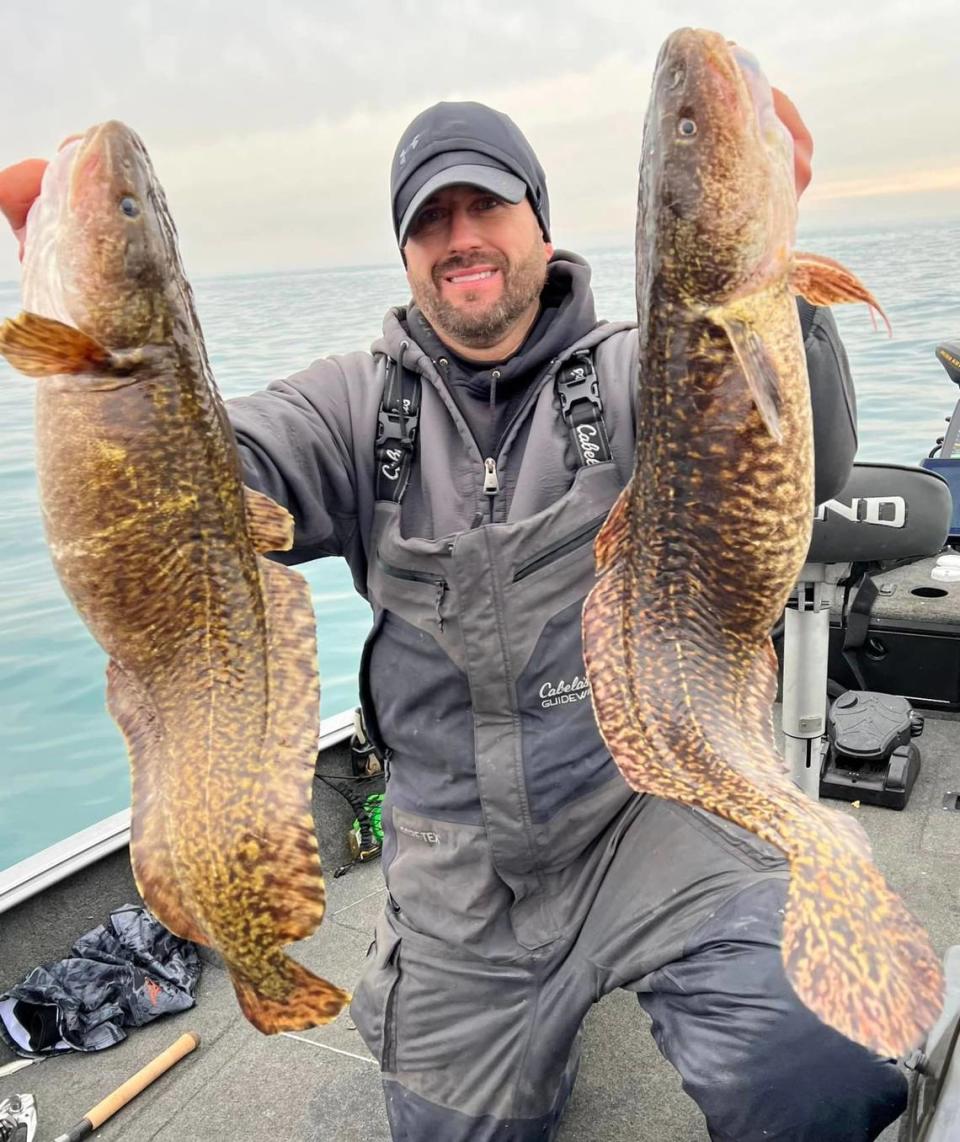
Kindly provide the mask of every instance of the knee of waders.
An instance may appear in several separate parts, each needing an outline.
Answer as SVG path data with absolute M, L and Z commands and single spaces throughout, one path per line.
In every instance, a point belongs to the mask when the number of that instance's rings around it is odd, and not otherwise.
M 894 1062 L 882 1059 L 825 1025 L 801 1003 L 786 980 L 779 943 L 779 914 L 785 883 L 765 880 L 725 903 L 691 938 L 685 956 L 653 974 L 638 997 L 653 1019 L 653 1032 L 660 1048 L 682 1075 L 684 1087 L 702 1109 L 715 1142 L 871 1142 L 906 1106 L 907 1083 Z
M 770 1142 L 871 1142 L 902 1114 L 906 1106 L 908 1083 L 893 1061 L 880 1059 L 820 1023 L 818 1031 L 800 1040 L 769 1040 L 731 1065 L 718 1064 L 713 1079 L 703 1083 L 697 1091 L 686 1085 L 706 1116 L 712 1142 Z

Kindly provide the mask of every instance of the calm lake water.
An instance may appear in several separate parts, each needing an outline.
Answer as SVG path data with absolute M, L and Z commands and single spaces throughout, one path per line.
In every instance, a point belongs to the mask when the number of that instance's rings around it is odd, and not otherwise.
M 0 869 L 129 805 L 127 761 L 121 737 L 104 708 L 104 657 L 65 599 L 52 570 L 41 529 L 34 471 L 32 406 L 35 383 L 15 373 L 0 358 L 0 416 L 6 443 L 0 458 L 0 768 Z M 864 306 L 835 310 L 854 371 L 859 404 L 860 458 L 916 464 L 932 446 L 959 394 L 933 356 L 937 341 L 960 338 L 960 293 L 954 252 L 960 247 L 960 225 L 941 227 L 804 234 L 800 247 L 835 257 L 857 272 L 881 300 L 893 324 L 894 338 L 874 329 Z M 219 388 L 227 398 L 257 390 L 322 355 L 367 347 L 377 337 L 385 309 L 407 298 L 406 283 L 399 266 L 194 279 L 199 311 Z M 302 567 L 310 582 L 317 614 L 324 718 L 355 705 L 359 650 L 368 625 L 369 608 L 354 593 L 345 565 L 335 559 Z M 633 317 L 633 255 L 627 250 L 591 253 L 598 314 L 611 320 Z M 0 284 L 0 318 L 19 311 L 17 284 Z

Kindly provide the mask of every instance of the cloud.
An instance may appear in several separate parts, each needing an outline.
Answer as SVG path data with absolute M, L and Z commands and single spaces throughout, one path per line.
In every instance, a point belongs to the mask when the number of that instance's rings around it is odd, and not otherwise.
M 811 190 L 811 200 L 833 200 L 877 197 L 949 191 L 960 191 L 960 165 L 949 168 L 930 169 L 891 174 L 886 176 L 846 180 L 828 181 Z
M 801 12 L 755 0 L 630 5 L 620 0 L 568 0 L 561 9 L 546 0 L 489 0 L 481 7 L 431 0 L 364 0 L 326 12 L 302 0 L 274 0 L 271 5 L 190 0 L 69 3 L 65 0 L 37 0 L 4 13 L 9 57 L 0 71 L 0 99 L 11 109 L 0 140 L 0 163 L 51 151 L 66 133 L 108 117 L 122 118 L 142 134 L 169 195 L 191 273 L 382 262 L 397 257 L 389 218 L 388 169 L 396 139 L 412 116 L 437 99 L 475 98 L 506 110 L 528 134 L 548 174 L 555 234 L 567 246 L 631 241 L 642 120 L 654 61 L 662 39 L 679 23 L 713 26 L 748 46 L 801 109 L 815 136 L 814 175 L 805 210 L 861 220 L 869 204 L 918 203 L 956 214 L 954 174 L 960 163 L 960 123 L 949 94 L 954 84 L 955 46 L 944 32 L 955 23 L 951 3 L 929 0 L 919 7 L 897 0 L 878 0 L 868 8 L 811 0 Z M 0 277 L 14 276 L 13 243 L 0 256 Z

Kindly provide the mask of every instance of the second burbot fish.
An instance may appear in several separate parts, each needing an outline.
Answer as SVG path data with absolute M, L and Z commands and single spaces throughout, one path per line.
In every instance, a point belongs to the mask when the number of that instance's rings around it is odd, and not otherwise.
M 141 140 L 123 124 L 109 121 L 64 147 L 45 172 L 42 191 L 28 218 L 23 273 L 24 313 L 0 326 L 0 352 L 20 371 L 37 377 L 37 463 L 45 531 L 59 578 L 80 615 L 109 657 L 107 701 L 128 745 L 132 774 L 131 857 L 138 887 L 151 911 L 175 934 L 213 948 L 224 958 L 244 1014 L 263 1032 L 302 1028 L 332 1020 L 350 996 L 285 955 L 282 946 L 313 933 L 324 913 L 325 894 L 310 806 L 320 716 L 312 597 L 303 576 L 261 555 L 292 546 L 293 518 L 272 500 L 243 486 L 235 440 L 213 380 L 165 199 Z
M 753 59 L 712 32 L 684 29 L 669 37 L 658 58 L 643 139 L 637 229 L 637 293 L 639 332 L 638 437 L 634 474 L 595 542 L 600 579 L 586 603 L 583 622 L 585 655 L 599 727 L 614 758 L 631 787 L 696 806 L 736 823 L 784 852 L 791 868 L 782 943 L 786 975 L 801 1000 L 826 1023 L 875 1051 L 896 1057 L 917 1044 L 939 1014 L 942 996 L 941 970 L 927 937 L 873 863 L 865 833 L 851 818 L 805 797 L 788 777 L 771 732 L 777 668 L 769 633 L 781 614 L 807 555 L 813 518 L 812 424 L 807 373 L 794 293 L 818 304 L 859 300 L 877 304 L 851 273 L 830 260 L 793 251 L 796 209 L 791 142 L 775 113 L 770 89 Z

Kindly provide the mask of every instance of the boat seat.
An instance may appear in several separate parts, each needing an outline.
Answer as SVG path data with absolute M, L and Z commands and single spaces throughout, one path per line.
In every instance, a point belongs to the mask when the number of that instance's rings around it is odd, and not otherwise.
M 813 798 L 819 798 L 823 735 L 826 730 L 830 606 L 836 586 L 850 576 L 854 564 L 894 562 L 932 556 L 941 551 L 947 538 L 953 507 L 949 484 L 937 474 L 925 468 L 891 464 L 856 463 L 845 487 L 836 497 L 817 507 L 808 557 L 785 612 L 783 656 L 783 726 L 786 758 L 794 781 Z
M 948 484 L 940 475 L 925 468 L 891 464 L 857 463 L 843 491 L 816 509 L 807 562 L 815 564 L 880 562 L 923 557 L 935 554 L 942 549 L 952 511 L 952 501 Z

